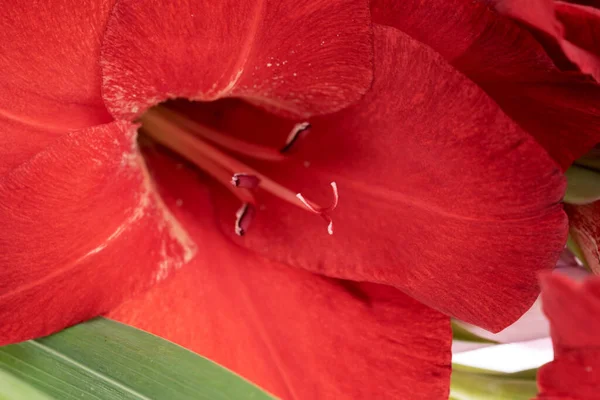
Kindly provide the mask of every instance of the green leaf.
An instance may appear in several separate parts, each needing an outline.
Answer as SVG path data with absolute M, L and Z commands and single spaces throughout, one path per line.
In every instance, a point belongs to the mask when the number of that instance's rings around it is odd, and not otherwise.
M 452 319 L 451 322 L 452 331 L 454 340 L 458 340 L 470 342 L 487 343 L 495 343 L 497 342 L 480 337 L 473 333 L 468 330 L 462 322 L 454 319 Z
M 567 188 L 564 200 L 567 203 L 578 205 L 588 204 L 598 200 L 600 200 L 600 172 L 580 166 L 572 165 L 565 173 L 567 181 Z
M 39 391 L 29 384 L 2 370 L 0 370 L 0 400 L 11 400 L 19 398 L 31 400 L 52 400 L 54 399 Z
M 497 371 L 484 369 L 463 365 L 456 363 L 452 363 L 452 370 L 462 372 L 479 375 L 488 375 L 506 378 L 512 378 L 522 380 L 536 380 L 538 369 L 531 369 L 513 373 L 508 373 Z
M 75 326 L 51 336 L 0 348 L 0 400 L 69 400 L 73 399 L 116 400 L 178 400 L 182 399 L 207 400 L 237 400 L 241 399 L 272 400 L 272 396 L 230 371 L 209 360 L 161 338 L 125 325 L 106 319 L 97 319 Z
M 528 400 L 536 396 L 537 392 L 537 385 L 535 380 L 525 379 L 518 379 L 508 376 L 499 376 L 470 373 L 453 370 L 451 380 L 451 398 L 458 400 Z

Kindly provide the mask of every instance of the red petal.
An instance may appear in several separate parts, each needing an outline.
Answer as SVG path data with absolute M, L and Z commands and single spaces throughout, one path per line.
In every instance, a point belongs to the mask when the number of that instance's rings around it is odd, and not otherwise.
M 567 73 L 559 71 L 536 40 L 522 27 L 490 10 L 484 2 L 466 0 L 422 1 L 410 0 L 404 1 L 372 0 L 373 17 L 375 21 L 396 27 L 439 52 L 454 66 L 485 90 L 509 116 L 536 138 L 561 165 L 564 169 L 600 141 L 600 86 L 586 80 L 574 73 Z
M 596 80 L 600 82 L 600 52 L 596 53 L 581 47 L 579 41 L 572 42 L 570 38 L 579 39 L 584 32 L 589 30 L 584 25 L 589 22 L 597 23 L 598 17 L 593 14 L 598 12 L 590 7 L 585 7 L 562 3 L 551 0 L 530 0 L 525 2 L 518 0 L 493 0 L 497 10 L 505 14 L 522 21 L 543 32 L 556 40 L 566 56 L 572 61 L 579 66 L 582 72 L 592 75 Z M 565 30 L 555 12 L 556 6 L 560 6 L 563 10 L 567 9 L 571 16 L 577 19 L 575 27 L 571 27 L 569 37 L 565 37 Z M 588 33 L 592 33 L 600 28 L 595 27 Z M 600 50 L 596 44 L 593 50 Z M 578 34 L 573 34 L 574 30 Z
M 575 5 L 562 2 L 555 2 L 556 18 L 561 22 L 564 28 L 564 35 L 565 39 L 581 48 L 594 54 L 600 57 L 600 10 L 589 7 Z
M 182 1 L 176 7 L 145 0 L 118 2 L 112 15 L 103 44 L 104 97 L 113 114 L 125 117 L 136 116 L 150 106 L 169 98 L 182 97 L 197 100 L 211 100 L 228 96 L 245 97 L 251 102 L 301 115 L 320 114 L 336 111 L 357 100 L 369 87 L 372 77 L 372 48 L 368 2 L 364 0 L 299 0 L 225 0 L 217 2 Z
M 591 204 L 579 206 L 565 204 L 565 209 L 569 217 L 570 231 L 579 245 L 588 264 L 594 273 L 600 274 L 600 254 L 599 250 L 600 240 L 600 200 Z
M 598 32 L 600 21 L 600 10 L 596 8 L 559 1 L 555 3 L 556 18 L 563 24 L 565 38 L 583 48 L 597 54 L 600 53 L 600 41 Z
M 100 36 L 105 26 L 113 0 L 98 0 L 85 2 L 69 0 L 35 3 L 24 0 L 15 0 L 3 5 L 0 17 L 0 40 L 2 47 L 0 58 L 0 68 L 2 75 L 0 86 L 0 128 L 4 135 L 11 136 L 11 125 L 18 122 L 51 131 L 86 127 L 110 121 L 110 117 L 103 104 L 100 92 L 100 69 L 98 64 L 100 51 Z
M 9 171 L 25 162 L 38 153 L 47 147 L 53 142 L 65 134 L 65 131 L 49 131 L 43 128 L 34 127 L 30 125 L 8 119 L 4 119 L 0 115 L 0 176 L 4 175 Z
M 233 244 L 221 235 L 212 221 L 212 208 L 206 190 L 197 184 L 196 178 L 183 170 L 169 169 L 168 160 L 165 165 L 152 164 L 160 173 L 158 180 L 163 185 L 165 202 L 171 205 L 175 216 L 183 222 L 199 247 L 198 256 L 193 264 L 178 272 L 174 278 L 116 309 L 109 316 L 162 336 L 222 364 L 282 398 L 291 399 L 404 399 L 426 400 L 447 398 L 450 372 L 450 349 L 451 337 L 448 318 L 389 287 L 368 284 L 362 285 L 325 278 L 263 259 Z
M 172 270 L 191 258 L 194 249 L 185 233 L 169 214 L 153 192 L 147 175 L 134 146 L 135 128 L 127 124 L 114 123 L 67 134 L 26 163 L 0 178 L 0 302 L 0 345 L 46 335 L 109 310 L 129 296 L 137 293 L 163 278 Z
M 569 3 L 578 4 L 592 7 L 599 8 L 600 8 L 600 0 L 568 0 Z
M 233 234 L 234 213 L 238 205 L 230 195 L 219 198 L 224 232 L 248 247 L 280 261 L 333 277 L 388 284 L 399 288 L 428 305 L 463 320 L 497 331 L 510 324 L 529 308 L 537 296 L 537 272 L 554 266 L 565 243 L 567 224 L 560 202 L 564 193 L 564 180 L 558 167 L 538 144 L 502 113 L 494 102 L 429 48 L 391 28 L 377 27 L 376 32 L 375 82 L 372 91 L 356 106 L 334 115 L 311 121 L 313 129 L 294 155 L 295 162 L 272 165 L 265 163 L 255 167 L 280 182 L 325 205 L 330 201 L 329 181 L 337 181 L 340 193 L 340 206 L 332 213 L 335 233 L 330 238 L 323 222 L 318 217 L 267 194 L 261 195 L 259 211 L 247 235 L 240 239 Z
M 537 400 L 594 400 L 598 398 L 598 389 L 600 385 L 600 321 L 597 317 L 600 312 L 600 278 L 596 277 L 590 278 L 581 284 L 559 275 L 547 275 L 542 278 L 542 296 L 545 313 L 550 321 L 555 355 L 554 361 L 541 368 L 538 374 L 538 384 L 540 391 Z
M 499 12 L 519 19 L 530 24 L 551 35 L 560 35 L 562 28 L 556 19 L 554 13 L 554 0 L 534 0 L 525 2 L 520 0 L 492 0 L 490 1 Z

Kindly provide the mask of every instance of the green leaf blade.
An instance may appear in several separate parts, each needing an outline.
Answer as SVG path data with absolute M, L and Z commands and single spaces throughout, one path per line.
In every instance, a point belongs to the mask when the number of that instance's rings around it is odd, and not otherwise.
M 55 399 L 144 400 L 177 400 L 181 399 L 232 400 L 242 399 L 273 400 L 271 396 L 237 375 L 207 359 L 174 344 L 142 331 L 107 319 L 97 319 L 70 328 L 55 335 L 14 345 L 0 347 L 0 368 L 41 393 Z M 10 400 L 28 399 L 18 394 Z
M 0 400 L 15 400 L 15 393 L 19 393 L 22 398 L 30 400 L 57 400 L 39 391 L 24 381 L 0 369 Z

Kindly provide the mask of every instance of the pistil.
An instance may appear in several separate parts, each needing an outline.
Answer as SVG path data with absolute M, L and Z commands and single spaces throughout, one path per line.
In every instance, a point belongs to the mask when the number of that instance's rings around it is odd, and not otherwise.
M 339 196 L 336 182 L 331 182 L 334 200 L 330 206 L 324 208 L 307 199 L 300 193 L 294 192 L 251 167 L 213 146 L 209 141 L 233 152 L 271 161 L 283 160 L 282 152 L 287 152 L 300 137 L 305 135 L 310 126 L 308 123 L 297 124 L 291 132 L 285 145 L 279 153 L 273 149 L 247 143 L 206 127 L 189 120 L 183 116 L 165 108 L 158 111 L 154 110 L 145 113 L 142 117 L 144 132 L 156 141 L 183 156 L 227 187 L 243 204 L 236 215 L 235 233 L 241 236 L 246 232 L 255 212 L 255 201 L 252 191 L 260 188 L 285 201 L 322 217 L 328 224 L 328 233 L 333 235 L 333 224 L 329 213 L 337 207 Z

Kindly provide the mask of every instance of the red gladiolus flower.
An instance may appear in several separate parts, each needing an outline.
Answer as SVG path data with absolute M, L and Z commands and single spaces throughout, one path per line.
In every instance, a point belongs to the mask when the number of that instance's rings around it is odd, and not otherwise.
M 538 384 L 540 392 L 537 400 L 590 400 L 598 398 L 598 388 L 600 384 L 600 324 L 597 317 L 600 310 L 600 278 L 596 277 L 587 278 L 584 282 L 576 282 L 567 277 L 554 274 L 543 276 L 542 281 L 542 297 L 544 310 L 550 322 L 555 354 L 554 361 L 542 367 L 538 374 Z
M 454 22 L 450 43 L 435 46 L 440 27 L 432 14 L 428 27 L 403 22 L 396 7 L 372 4 L 376 20 L 392 26 L 371 26 L 368 2 L 359 0 L 233 1 L 160 3 L 148 1 L 100 1 L 92 5 L 64 0 L 60 3 L 13 2 L 0 16 L 2 88 L 0 99 L 0 222 L 0 345 L 36 337 L 101 314 L 144 328 L 216 360 L 283 398 L 392 398 L 433 399 L 447 396 L 451 339 L 448 314 L 497 332 L 519 317 L 537 297 L 537 272 L 553 267 L 564 245 L 567 226 L 560 202 L 565 188 L 561 170 L 599 141 L 597 84 L 559 71 L 529 33 L 471 0 L 461 2 L 462 17 L 476 25 Z M 509 56 L 495 69 L 488 64 L 480 32 L 498 26 L 523 39 L 516 59 Z M 193 163 L 194 168 L 153 145 L 141 152 L 136 133 L 141 123 L 143 134 Z M 441 5 L 412 4 L 415 18 Z M 516 43 L 492 32 L 488 39 L 511 49 Z M 576 124 L 580 140 L 565 137 L 569 124 Z

